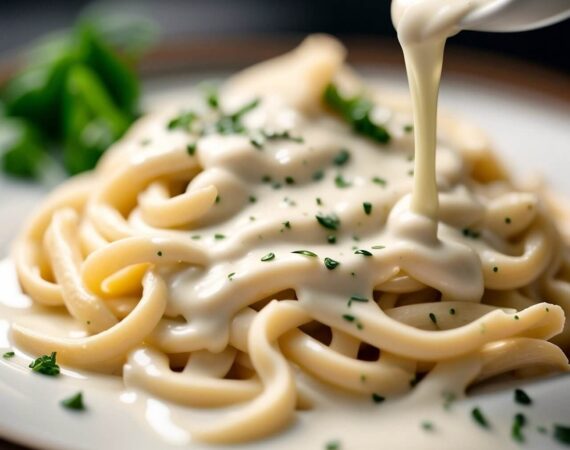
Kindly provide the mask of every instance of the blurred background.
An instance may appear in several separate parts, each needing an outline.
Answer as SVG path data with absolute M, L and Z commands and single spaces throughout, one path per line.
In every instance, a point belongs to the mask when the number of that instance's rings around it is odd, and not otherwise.
M 395 34 L 391 24 L 389 12 L 390 4 L 389 0 L 212 0 L 115 0 L 103 2 L 94 2 L 86 0 L 3 0 L 0 6 L 0 58 L 4 61 L 36 38 L 50 31 L 71 26 L 82 11 L 95 8 L 117 12 L 138 12 L 156 21 L 161 31 L 161 42 L 202 42 L 212 39 L 219 41 L 225 39 L 235 43 L 235 39 L 242 39 L 264 36 L 274 40 L 277 36 L 293 38 L 312 32 L 329 32 L 349 41 L 378 38 L 393 38 Z M 525 33 L 493 35 L 484 33 L 463 32 L 451 41 L 450 47 L 478 49 L 528 61 L 566 74 L 570 74 L 570 21 L 544 29 Z M 268 42 L 258 41 L 257 45 L 263 47 Z M 207 59 L 205 53 L 194 57 Z

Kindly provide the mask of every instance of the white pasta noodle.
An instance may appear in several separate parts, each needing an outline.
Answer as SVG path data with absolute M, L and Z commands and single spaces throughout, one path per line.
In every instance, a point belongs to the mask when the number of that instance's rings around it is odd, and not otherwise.
M 509 372 L 568 370 L 567 357 L 550 339 L 568 349 L 570 334 L 563 317 L 570 312 L 570 255 L 539 192 L 521 192 L 495 164 L 485 139 L 457 120 L 443 120 L 437 140 L 437 187 L 413 174 L 413 133 L 405 128 L 412 121 L 410 109 L 384 99 L 343 67 L 344 48 L 329 36 L 312 36 L 293 52 L 240 73 L 220 88 L 219 107 L 211 107 L 203 100 L 147 116 L 107 153 L 92 174 L 73 179 L 54 192 L 24 227 L 12 253 L 22 288 L 36 304 L 62 312 L 85 330 L 85 337 L 71 337 L 64 328 L 56 335 L 15 320 L 10 334 L 14 344 L 35 357 L 55 351 L 61 364 L 122 375 L 127 387 L 191 409 L 222 408 L 208 423 L 189 429 L 194 439 L 217 443 L 245 442 L 275 434 L 287 428 L 301 408 L 320 415 L 320 403 L 310 388 L 299 383 L 300 374 L 330 388 L 329 393 L 369 401 L 372 394 L 390 398 L 408 393 L 416 382 L 453 386 L 459 394 L 473 383 Z M 323 91 L 333 81 L 343 95 L 361 94 L 375 99 L 375 111 L 392 138 L 384 145 L 358 134 L 323 101 Z M 439 190 L 439 202 L 425 202 L 433 189 Z M 195 117 L 179 124 L 171 122 L 191 111 Z M 33 309 L 28 313 L 42 318 L 46 309 Z M 420 195 L 416 191 L 421 184 L 428 189 Z

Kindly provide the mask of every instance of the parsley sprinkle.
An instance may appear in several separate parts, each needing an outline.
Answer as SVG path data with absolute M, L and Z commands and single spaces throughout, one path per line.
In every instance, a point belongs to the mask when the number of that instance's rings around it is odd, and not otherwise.
M 413 125 L 409 124 L 405 124 L 407 125 L 404 125 L 403 129 L 405 133 L 410 133 L 412 132 L 414 128 L 413 129 Z
M 333 441 L 329 441 L 325 446 L 325 450 L 341 450 L 341 445 L 339 441 L 337 440 Z
M 517 315 L 515 315 L 514 318 L 515 320 L 519 320 L 521 318 Z
M 524 405 L 530 405 L 532 404 L 532 400 L 528 395 L 526 392 L 521 389 L 515 389 L 514 394 L 514 401 L 519 404 Z
M 519 413 L 514 416 L 514 418 L 511 430 L 511 435 L 514 440 L 520 443 L 525 441 L 524 435 L 522 433 L 522 429 L 527 423 L 526 417 L 523 414 Z
M 340 262 L 337 261 L 327 257 L 325 257 L 324 262 L 325 267 L 329 270 L 334 270 L 339 264 L 340 266 Z
M 369 299 L 365 297 L 358 295 L 352 295 L 349 300 L 348 303 L 349 308 L 354 300 L 354 302 L 358 302 L 365 303 L 369 301 Z
M 372 393 L 371 397 L 373 402 L 378 404 L 384 402 L 386 398 L 376 393 Z
M 336 236 L 332 235 L 328 235 L 330 236 L 327 236 L 327 242 L 330 244 L 335 244 L 336 242 Z
M 505 223 L 507 224 L 511 224 L 511 222 L 512 222 L 510 217 L 505 217 Z
M 216 240 L 220 240 L 225 239 L 226 236 L 223 234 L 215 234 L 214 237 Z
M 313 173 L 312 178 L 314 181 L 319 181 L 323 179 L 324 175 L 324 172 L 321 170 L 319 170 Z
M 349 322 L 353 322 L 355 321 L 355 317 L 352 315 L 347 314 L 343 314 L 342 317 L 345 320 Z
M 430 312 L 429 314 L 429 318 L 431 321 L 432 322 L 436 325 L 437 325 L 437 319 L 434 313 Z
M 218 204 L 221 202 L 221 198 L 220 195 L 217 195 L 215 199 L 215 203 Z
M 339 153 L 335 156 L 333 160 L 333 164 L 340 167 L 344 165 L 349 161 L 350 157 L 350 153 L 345 149 L 341 149 Z
M 11 351 L 7 352 L 6 351 L 3 355 L 3 358 L 8 359 L 9 359 L 15 356 L 15 352 Z
M 426 431 L 432 431 L 434 430 L 434 426 L 432 422 L 428 421 L 423 421 L 421 424 L 421 428 Z
M 193 240 L 197 240 L 201 239 L 201 236 L 199 235 L 195 235 L 191 236 L 192 241 Z
M 451 315 L 455 315 L 456 314 L 456 310 L 454 308 L 450 308 L 449 310 L 449 314 Z
M 83 400 L 82 392 L 79 392 L 74 395 L 68 398 L 61 401 L 61 405 L 66 408 L 69 409 L 74 410 L 81 411 L 86 409 Z
M 370 248 L 374 249 L 385 249 L 385 246 L 383 245 L 375 245 Z
M 291 229 L 291 225 L 290 221 L 285 221 L 287 222 L 283 222 L 282 225 L 285 226 L 283 227 L 287 229 Z
M 538 432 L 542 434 L 546 434 L 547 432 L 548 431 L 546 427 L 542 426 L 538 426 L 537 429 Z
M 233 281 L 233 277 L 235 274 L 235 272 L 231 272 L 233 273 L 228 274 L 227 278 L 231 281 Z
M 359 249 L 355 251 L 354 254 L 358 254 L 366 256 L 372 256 L 374 255 L 370 252 L 366 250 L 362 249 Z
M 250 142 L 252 146 L 259 150 L 263 149 L 263 145 L 265 141 L 262 136 L 256 135 L 250 137 Z
M 376 184 L 380 185 L 384 187 L 387 185 L 387 181 L 383 178 L 376 176 L 372 178 L 372 182 Z
M 295 184 L 295 181 L 293 177 L 289 176 L 288 175 L 285 179 L 285 183 L 289 185 Z
M 46 355 L 41 356 L 29 364 L 29 368 L 38 373 L 49 376 L 57 376 L 60 372 L 60 368 L 56 362 L 56 352 L 52 352 L 50 356 Z
M 486 428 L 490 428 L 489 424 L 487 420 L 481 411 L 478 407 L 471 409 L 471 415 L 472 417 L 481 427 Z
M 325 228 L 333 230 L 337 230 L 340 225 L 340 220 L 337 216 L 333 214 L 327 215 L 317 214 L 315 217 L 319 224 Z
M 443 406 L 445 410 L 449 410 L 456 399 L 457 398 L 455 393 L 448 391 L 444 391 L 446 392 L 443 392 L 444 401 Z
M 272 179 L 271 176 L 267 175 L 263 175 L 265 176 L 262 176 L 261 181 L 264 183 L 270 183 Z
M 554 427 L 554 431 L 553 435 L 555 439 L 562 443 L 566 444 L 570 444 L 570 426 L 555 424 Z
M 249 202 L 251 203 L 255 203 L 257 200 L 258 199 L 254 196 L 253 195 L 249 196 Z
M 298 250 L 290 252 L 294 254 L 299 254 L 304 256 L 313 257 L 318 257 L 318 255 L 313 252 L 306 250 Z
M 368 202 L 364 202 L 363 205 L 363 209 L 366 215 L 370 215 L 372 210 L 372 204 Z
M 196 143 L 188 143 L 186 149 L 187 147 L 187 153 L 190 155 L 194 155 L 197 147 Z
M 462 231 L 463 236 L 473 239 L 478 239 L 480 236 L 480 232 L 469 228 L 464 228 Z
M 157 256 L 161 257 L 162 255 L 163 257 L 163 252 L 161 251 L 157 251 Z
M 322 201 L 321 198 L 316 198 L 316 204 L 320 206 L 322 205 Z
M 168 122 L 167 127 L 169 130 L 173 130 L 179 128 L 184 130 L 189 131 L 192 124 L 198 117 L 193 111 L 189 111 L 182 113 L 178 116 L 172 119 Z
M 275 258 L 275 254 L 271 252 L 262 257 L 261 260 L 263 262 L 270 261 L 274 259 Z
M 352 183 L 345 180 L 342 174 L 337 174 L 334 181 L 335 181 L 335 185 L 339 188 L 347 188 L 353 185 L 352 184 Z
M 499 271 L 499 268 L 496 266 L 494 266 L 492 270 L 494 271 L 492 272 L 496 272 L 495 273 Z
M 219 100 L 217 92 L 215 89 L 209 89 L 206 96 L 206 101 L 209 106 L 213 109 L 219 109 Z

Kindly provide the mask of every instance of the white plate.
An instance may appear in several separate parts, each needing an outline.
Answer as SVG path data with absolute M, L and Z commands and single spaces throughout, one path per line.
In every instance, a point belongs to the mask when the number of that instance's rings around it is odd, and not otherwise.
M 126 449 L 153 450 L 161 448 L 181 448 L 164 442 L 146 423 L 144 417 L 134 416 L 120 385 L 112 379 L 100 390 L 90 388 L 86 393 L 89 409 L 86 413 L 71 414 L 52 400 L 63 398 L 81 389 L 85 382 L 80 373 L 65 371 L 66 376 L 55 379 L 34 375 L 28 369 L 8 370 L 6 361 L 0 360 L 0 436 L 38 448 L 77 449 Z M 488 132 L 498 152 L 521 177 L 542 173 L 554 188 L 570 197 L 569 155 L 570 149 L 570 105 L 532 93 L 518 90 L 506 85 L 465 78 L 445 77 L 442 90 L 441 104 L 446 110 L 455 111 L 479 125 Z M 13 238 L 24 218 L 45 195 L 46 188 L 8 180 L 0 174 L 0 257 L 7 253 L 9 241 Z M 526 389 L 535 400 L 535 405 L 525 411 L 533 427 L 554 422 L 570 423 L 570 377 L 562 376 L 553 379 L 527 383 Z M 508 441 L 510 423 L 515 407 L 512 400 L 512 389 L 477 396 L 457 406 L 466 412 L 474 401 L 481 405 Z M 150 107 L 174 97 L 180 98 L 181 90 L 189 93 L 197 77 L 176 76 L 147 81 L 145 102 Z M 399 90 L 407 89 L 402 72 L 368 69 L 366 73 Z M 524 449 L 547 450 L 561 448 L 550 437 L 530 432 Z M 166 411 L 158 403 L 147 406 L 146 414 L 155 414 L 155 420 L 170 427 Z M 324 436 L 308 438 L 303 448 L 323 449 Z M 0 339 L 7 324 L 0 320 Z M 171 429 L 173 440 L 182 430 Z M 264 448 L 263 444 L 246 446 L 241 448 Z M 0 341 L 0 348 L 9 345 Z M 5 265 L 1 270 L 13 270 Z M 193 449 L 205 447 L 197 444 Z

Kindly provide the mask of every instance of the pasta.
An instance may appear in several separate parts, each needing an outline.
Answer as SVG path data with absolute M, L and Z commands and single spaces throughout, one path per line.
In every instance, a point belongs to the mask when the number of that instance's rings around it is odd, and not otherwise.
M 524 374 L 525 370 L 568 371 L 568 361 L 561 349 L 570 346 L 570 331 L 563 318 L 570 310 L 570 256 L 555 224 L 558 214 L 539 193 L 517 188 L 492 155 L 483 134 L 451 116 L 443 118 L 438 140 L 437 181 L 439 212 L 431 208 L 425 218 L 409 211 L 414 180 L 413 137 L 409 107 L 381 92 L 367 87 L 343 64 L 344 48 L 329 36 L 312 36 L 290 54 L 256 65 L 224 83 L 217 98 L 196 98 L 185 110 L 171 109 L 144 116 L 103 158 L 94 172 L 71 180 L 55 191 L 26 225 L 12 252 L 22 289 L 42 308 L 32 313 L 41 317 L 49 307 L 84 328 L 84 336 L 45 332 L 15 321 L 11 335 L 15 345 L 35 356 L 55 352 L 63 365 L 122 376 L 126 386 L 191 409 L 228 407 L 207 424 L 190 429 L 194 439 L 214 443 L 246 442 L 282 432 L 301 409 L 318 415 L 322 404 L 299 375 L 366 402 L 371 395 L 390 398 L 407 394 L 424 375 L 446 382 L 460 395 L 472 383 L 510 372 Z M 390 137 L 382 143 L 356 133 L 322 98 L 332 82 L 344 98 L 369 98 L 375 107 L 369 112 Z

